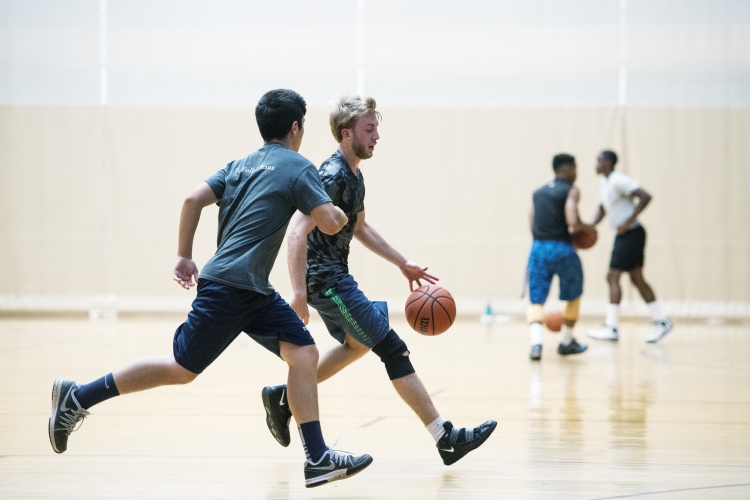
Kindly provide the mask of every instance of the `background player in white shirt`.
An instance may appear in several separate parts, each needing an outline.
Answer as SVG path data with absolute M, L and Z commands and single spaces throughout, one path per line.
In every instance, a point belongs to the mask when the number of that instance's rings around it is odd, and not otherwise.
M 604 177 L 600 180 L 599 193 L 599 206 L 592 222 L 596 226 L 607 213 L 611 224 L 617 235 L 614 244 L 607 278 L 610 290 L 610 302 L 608 306 L 604 327 L 589 332 L 589 337 L 601 340 L 618 340 L 618 330 L 619 306 L 621 299 L 620 277 L 623 272 L 629 273 L 631 280 L 651 310 L 654 322 L 654 331 L 646 338 L 647 342 L 657 342 L 673 329 L 673 325 L 663 312 L 650 285 L 646 282 L 643 276 L 644 255 L 646 232 L 636 218 L 650 202 L 652 198 L 636 181 L 621 172 L 614 170 L 618 156 L 612 151 L 601 151 L 597 159 L 596 173 Z M 639 203 L 633 202 L 636 197 Z

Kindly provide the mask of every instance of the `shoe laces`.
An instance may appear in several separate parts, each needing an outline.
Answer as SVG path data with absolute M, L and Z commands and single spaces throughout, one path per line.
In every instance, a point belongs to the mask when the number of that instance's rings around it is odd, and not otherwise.
M 328 451 L 329 459 L 338 465 L 344 465 L 349 466 L 353 465 L 353 454 L 350 452 L 339 450 L 329 449 Z
M 60 416 L 60 422 L 68 437 L 73 432 L 77 431 L 82 425 L 84 419 L 91 414 L 90 412 L 84 409 L 79 407 L 79 409 L 71 409 Z

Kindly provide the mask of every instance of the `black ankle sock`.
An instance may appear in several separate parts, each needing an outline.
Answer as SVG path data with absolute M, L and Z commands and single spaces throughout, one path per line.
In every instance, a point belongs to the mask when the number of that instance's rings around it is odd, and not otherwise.
M 74 394 L 75 398 L 84 409 L 88 409 L 93 406 L 103 401 L 119 395 L 119 392 L 115 384 L 112 373 L 94 381 L 88 384 L 82 385 Z

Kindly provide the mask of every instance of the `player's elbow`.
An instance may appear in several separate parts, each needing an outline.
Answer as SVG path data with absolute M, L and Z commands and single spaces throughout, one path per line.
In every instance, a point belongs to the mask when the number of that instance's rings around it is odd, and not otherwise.
M 325 220 L 318 223 L 318 229 L 325 234 L 329 235 L 333 235 L 339 232 L 344 226 L 347 222 L 340 223 L 340 221 L 332 220 Z

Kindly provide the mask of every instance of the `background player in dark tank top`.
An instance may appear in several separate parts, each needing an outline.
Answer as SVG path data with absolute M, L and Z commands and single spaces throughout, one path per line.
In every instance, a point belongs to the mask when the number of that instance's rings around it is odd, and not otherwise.
M 547 298 L 553 276 L 558 274 L 560 282 L 560 300 L 567 302 L 563 315 L 564 320 L 558 351 L 560 355 L 578 354 L 585 351 L 587 346 L 577 342 L 573 336 L 573 329 L 579 314 L 580 300 L 583 290 L 583 273 L 580 260 L 572 243 L 570 234 L 577 231 L 592 230 L 591 226 L 582 223 L 578 213 L 579 189 L 573 185 L 577 176 L 575 158 L 568 154 L 558 154 L 553 159 L 554 180 L 534 191 L 530 219 L 532 235 L 534 240 L 530 254 L 527 270 L 531 303 L 527 313 L 531 344 L 530 360 L 541 360 L 543 332 L 543 306 Z
M 344 228 L 334 235 L 327 235 L 320 232 L 311 218 L 298 213 L 293 218 L 289 235 L 288 259 L 293 289 L 292 306 L 306 324 L 309 317 L 308 304 L 318 311 L 331 335 L 342 343 L 321 355 L 317 374 L 319 383 L 329 378 L 370 351 L 379 356 L 396 391 L 417 415 L 435 441 L 438 452 L 445 465 L 451 465 L 482 444 L 496 428 L 496 421 L 489 420 L 474 428 L 458 428 L 440 415 L 412 365 L 406 344 L 390 326 L 385 302 L 371 302 L 362 292 L 348 270 L 349 245 L 354 237 L 369 250 L 397 266 L 408 281 L 411 289 L 422 280 L 433 283 L 438 279 L 427 272 L 427 268 L 410 261 L 390 245 L 365 219 L 363 178 L 359 168 L 360 162 L 372 156 L 379 137 L 378 128 L 380 117 L 374 99 L 367 97 L 342 97 L 330 115 L 331 128 L 340 148 L 319 169 L 321 180 L 334 205 L 342 209 L 349 219 Z M 263 398 L 269 429 L 280 444 L 287 446 L 289 411 L 280 401 L 285 385 L 263 388 Z

